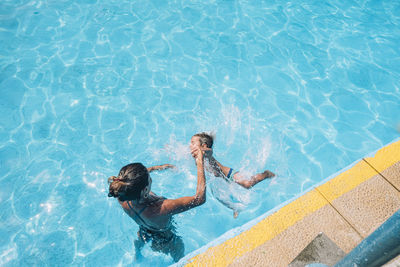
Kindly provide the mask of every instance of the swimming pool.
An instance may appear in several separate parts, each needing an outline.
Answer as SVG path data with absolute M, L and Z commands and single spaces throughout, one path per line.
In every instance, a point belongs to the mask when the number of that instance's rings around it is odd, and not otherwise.
M 188 253 L 209 242 L 229 230 L 243 224 L 302 192 L 319 181 L 396 138 L 400 111 L 400 50 L 400 4 L 394 1 L 352 1 L 344 3 L 310 1 L 292 2 L 270 1 L 113 1 L 20 1 L 0 2 L 0 191 L 1 237 L 0 264 L 6 266 L 45 265 L 56 266 L 167 265 L 173 263 L 170 258 L 145 248 L 143 261 L 135 262 L 133 244 L 138 227 L 118 206 L 115 200 L 107 198 L 107 177 L 116 174 L 123 165 L 136 160 L 149 165 L 169 162 L 178 166 L 177 170 L 153 174 L 153 191 L 170 198 L 194 193 L 196 170 L 186 148 L 191 136 L 199 131 L 215 131 L 217 136 L 214 150 L 220 161 L 237 169 L 260 171 L 266 168 L 277 172 L 277 178 L 260 183 L 250 192 L 243 193 L 249 207 L 234 220 L 231 211 L 219 203 L 208 189 L 207 204 L 174 218 Z

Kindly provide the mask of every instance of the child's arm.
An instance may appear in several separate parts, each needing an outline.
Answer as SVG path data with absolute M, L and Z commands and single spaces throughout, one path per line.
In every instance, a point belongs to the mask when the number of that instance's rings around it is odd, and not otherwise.
M 209 162 L 213 172 L 216 177 L 227 176 L 231 168 L 223 165 L 219 162 L 212 156 L 210 157 L 209 158 Z
M 171 164 L 165 164 L 161 165 L 158 165 L 150 167 L 147 168 L 148 172 L 151 172 L 157 170 L 164 170 L 170 168 L 175 168 L 175 166 Z

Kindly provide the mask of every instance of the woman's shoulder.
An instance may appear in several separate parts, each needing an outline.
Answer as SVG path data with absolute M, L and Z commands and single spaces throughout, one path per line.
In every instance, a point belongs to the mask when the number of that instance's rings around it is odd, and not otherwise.
M 127 202 L 129 201 L 122 201 L 118 200 L 119 204 L 125 209 L 128 209 L 129 207 Z

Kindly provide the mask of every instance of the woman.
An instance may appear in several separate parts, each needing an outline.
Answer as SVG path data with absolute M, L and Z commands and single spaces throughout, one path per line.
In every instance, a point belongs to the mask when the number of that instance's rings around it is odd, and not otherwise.
M 139 225 L 138 238 L 135 242 L 136 256 L 140 256 L 140 250 L 145 243 L 152 241 L 151 246 L 153 250 L 162 252 L 171 255 L 176 263 L 184 254 L 184 245 L 182 239 L 176 235 L 174 227 L 172 224 L 172 216 L 204 204 L 206 200 L 206 184 L 204 172 L 204 153 L 199 147 L 193 154 L 195 158 L 197 167 L 197 186 L 195 195 L 183 197 L 176 199 L 167 199 L 157 195 L 151 191 L 151 186 L 152 180 L 148 172 L 174 167 L 168 164 L 146 168 L 142 163 L 134 163 L 124 166 L 120 171 L 118 177 L 113 176 L 109 178 L 109 192 L 108 196 L 117 198 L 124 211 Z

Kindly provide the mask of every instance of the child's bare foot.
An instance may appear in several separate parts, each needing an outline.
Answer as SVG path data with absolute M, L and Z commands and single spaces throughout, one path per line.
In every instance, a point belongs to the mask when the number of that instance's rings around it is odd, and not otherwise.
M 237 218 L 239 213 L 237 212 L 239 211 L 234 211 L 233 213 L 233 217 L 236 219 Z
M 250 180 L 243 179 L 243 181 L 238 174 L 237 172 L 234 176 L 234 178 L 235 182 L 239 184 L 245 188 L 248 189 L 252 187 L 258 183 L 268 178 L 271 178 L 275 176 L 276 175 L 272 172 L 268 170 L 265 170 L 264 172 L 256 174 L 257 175 L 252 176 Z
M 276 175 L 272 172 L 268 170 L 267 170 L 262 173 L 265 178 L 271 178 L 275 176 Z

